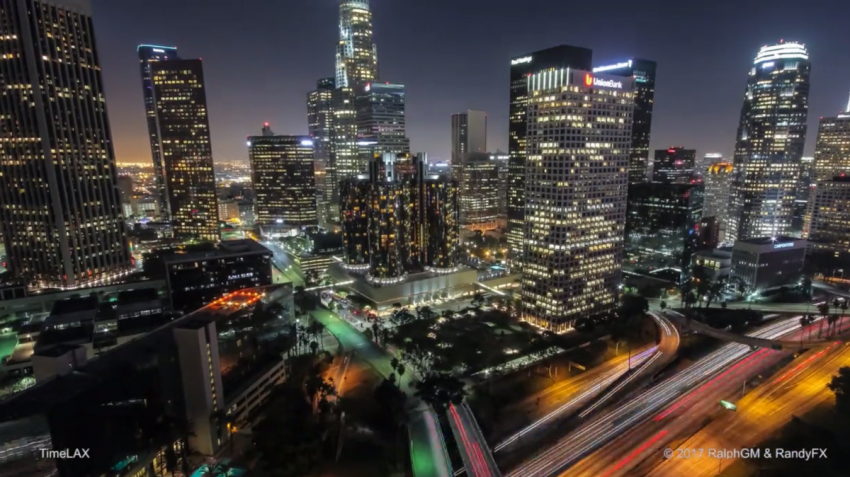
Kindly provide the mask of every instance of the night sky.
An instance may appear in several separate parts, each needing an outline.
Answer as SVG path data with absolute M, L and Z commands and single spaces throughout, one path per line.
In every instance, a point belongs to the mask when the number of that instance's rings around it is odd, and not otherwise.
M 371 0 L 381 80 L 406 84 L 408 134 L 413 152 L 425 151 L 433 158 L 449 158 L 451 113 L 477 108 L 489 113 L 488 148 L 506 150 L 510 57 L 563 43 L 593 49 L 595 65 L 637 57 L 658 61 L 652 149 L 678 145 L 697 149 L 699 155 L 717 151 L 731 157 L 748 71 L 760 46 L 783 39 L 801 41 L 808 47 L 813 67 L 806 155 L 813 154 L 818 117 L 834 115 L 845 108 L 850 92 L 850 3 L 845 0 L 664 0 Z M 215 161 L 247 160 L 245 135 L 259 134 L 262 123 L 268 120 L 277 134 L 307 134 L 305 96 L 319 77 L 333 76 L 335 46 L 338 39 L 338 0 L 94 0 L 94 21 L 118 162 L 150 162 L 136 48 L 141 42 L 178 47 L 181 58 L 203 58 Z

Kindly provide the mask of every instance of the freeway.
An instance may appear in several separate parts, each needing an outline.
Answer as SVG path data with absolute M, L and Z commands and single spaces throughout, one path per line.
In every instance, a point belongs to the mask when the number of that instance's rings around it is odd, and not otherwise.
M 753 352 L 748 346 L 735 343 L 725 345 L 688 368 L 656 386 L 628 399 L 625 403 L 597 416 L 580 425 L 575 431 L 519 466 L 508 475 L 514 477 L 546 477 L 559 474 L 578 460 L 623 434 L 695 387 L 728 368 L 732 364 Z M 771 324 L 760 330 L 751 335 L 770 339 L 782 336 L 799 327 L 799 321 L 793 319 Z M 611 466 L 613 461 L 600 459 L 599 461 Z
M 430 407 L 419 401 L 414 395 L 412 373 L 405 373 L 399 380 L 399 388 L 406 393 L 411 404 L 409 426 L 411 458 L 415 477 L 451 477 L 452 471 L 445 445 L 436 416 Z M 366 362 L 381 376 L 385 378 L 394 372 L 391 364 L 392 358 L 389 354 L 367 338 L 350 324 L 324 308 L 311 312 L 312 317 L 324 325 L 339 341 L 345 351 L 353 353 L 355 359 L 359 359 Z
M 746 352 L 719 372 L 707 375 L 702 383 L 693 387 L 659 412 L 650 420 L 648 414 L 642 420 L 579 462 L 562 475 L 581 477 L 595 476 L 614 477 L 631 477 L 640 473 L 639 466 L 646 461 L 652 462 L 663 455 L 662 451 L 671 441 L 700 427 L 713 415 L 725 412 L 720 404 L 722 400 L 734 401 L 741 398 L 748 380 L 779 362 L 789 354 L 764 348 L 753 352 Z M 790 333 L 790 337 L 809 331 L 796 329 Z M 793 325 L 794 319 L 785 321 Z
M 737 403 L 738 410 L 734 413 L 726 413 L 703 428 L 684 441 L 678 448 L 704 448 L 732 449 L 756 446 L 770 434 L 778 430 L 790 421 L 794 415 L 801 415 L 819 405 L 833 399 L 833 394 L 826 386 L 841 367 L 850 365 L 850 347 L 836 343 L 826 348 L 810 351 L 791 363 L 766 385 L 747 395 Z M 689 459 L 674 459 L 664 460 L 644 474 L 653 477 L 676 477 L 684 475 L 691 477 L 707 477 L 716 475 L 719 468 L 724 468 L 731 464 L 732 460 L 725 459 L 721 461 L 706 454 L 693 456 Z
M 467 474 L 473 477 L 501 477 L 501 473 L 477 423 L 466 402 L 458 406 L 450 404 L 448 412 L 449 422 L 459 448 L 464 465 Z

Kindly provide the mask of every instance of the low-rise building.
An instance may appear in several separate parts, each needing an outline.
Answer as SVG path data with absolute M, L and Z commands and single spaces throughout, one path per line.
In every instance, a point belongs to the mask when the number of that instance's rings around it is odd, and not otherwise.
M 701 267 L 704 271 L 706 276 L 712 280 L 717 280 L 725 277 L 729 277 L 731 269 L 732 257 L 732 247 L 724 247 L 710 250 L 702 250 L 693 255 L 693 268 Z
M 166 258 L 166 277 L 172 309 L 179 313 L 188 313 L 204 306 L 226 294 L 242 289 L 272 285 L 272 251 L 252 240 L 245 239 L 220 242 L 216 250 L 209 252 L 198 252 L 174 255 Z
M 777 236 L 735 241 L 732 253 L 731 270 L 731 280 L 745 283 L 748 293 L 756 293 L 793 285 L 801 278 L 807 246 L 807 241 L 799 238 L 784 236 Z

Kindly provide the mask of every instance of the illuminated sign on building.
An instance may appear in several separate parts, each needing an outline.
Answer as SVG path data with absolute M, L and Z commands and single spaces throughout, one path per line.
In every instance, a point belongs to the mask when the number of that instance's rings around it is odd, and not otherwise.
M 154 47 L 153 52 L 160 53 L 164 53 L 166 52 L 162 49 L 155 48 Z
M 605 87 L 608 88 L 622 89 L 624 83 L 610 79 L 601 79 L 596 77 L 592 77 L 593 86 Z M 590 75 L 586 75 L 585 82 L 587 85 L 590 78 Z
M 610 65 L 608 65 L 597 67 L 595 67 L 591 70 L 594 72 L 601 72 L 625 68 L 632 68 L 632 60 L 628 60 L 627 62 L 622 62 Z
M 790 243 L 786 243 L 774 244 L 773 248 L 775 249 L 779 249 L 790 248 L 794 246 L 796 244 L 793 242 L 788 242 Z
M 526 63 L 531 63 L 532 61 L 532 56 L 528 56 L 524 57 L 518 58 L 511 60 L 511 64 L 512 66 Z

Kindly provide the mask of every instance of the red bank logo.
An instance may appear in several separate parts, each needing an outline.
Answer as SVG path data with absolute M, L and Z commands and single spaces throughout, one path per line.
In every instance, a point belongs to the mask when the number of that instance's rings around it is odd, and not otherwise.
M 593 76 L 590 74 L 586 74 L 585 77 L 585 83 L 587 86 L 591 86 L 593 83 Z

